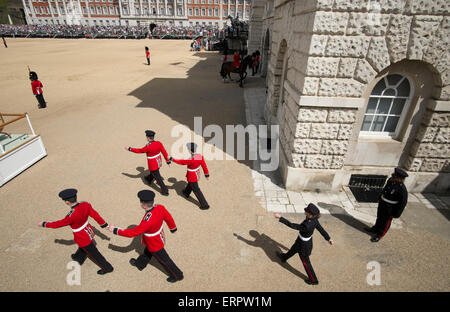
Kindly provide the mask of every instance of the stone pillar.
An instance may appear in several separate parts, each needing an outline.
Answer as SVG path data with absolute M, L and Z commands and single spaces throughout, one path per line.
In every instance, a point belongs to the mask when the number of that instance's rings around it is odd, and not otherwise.
M 253 0 L 250 13 L 249 22 L 248 52 L 259 50 L 261 53 L 262 49 L 263 24 L 264 7 L 265 3 L 264 0 Z
M 130 0 L 128 3 L 129 11 L 129 15 L 134 16 L 136 16 L 136 13 L 134 4 L 134 0 Z
M 65 1 L 63 1 L 63 5 L 65 13 L 64 18 L 61 20 L 66 21 L 67 26 L 68 25 L 67 18 L 67 12 L 68 14 L 67 7 Z
M 53 16 L 53 11 L 51 5 L 50 0 L 47 0 L 47 2 L 50 14 L 51 14 L 52 20 L 53 22 L 54 14 Z
M 120 15 L 119 13 L 120 17 L 118 18 L 122 17 L 123 13 L 122 0 L 119 0 L 119 5 Z M 85 0 L 87 1 L 89 0 Z
M 26 21 L 28 25 L 29 25 L 33 24 L 32 19 L 34 16 L 35 18 L 35 13 L 33 9 L 34 9 L 32 5 L 31 0 L 29 0 L 30 6 L 27 6 L 27 0 L 22 0 L 23 5 L 25 14 Z M 32 17 L 30 18 L 29 14 L 30 15 L 31 13 Z M 31 12 L 28 10 L 31 9 Z

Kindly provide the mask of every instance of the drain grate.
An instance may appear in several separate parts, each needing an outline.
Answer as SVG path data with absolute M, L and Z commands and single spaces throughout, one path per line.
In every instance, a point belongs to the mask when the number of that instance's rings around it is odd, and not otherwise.
M 387 176 L 381 175 L 361 175 L 355 174 L 351 175 L 349 183 L 349 188 L 357 201 L 365 203 L 374 203 L 378 202 L 378 199 L 386 182 Z

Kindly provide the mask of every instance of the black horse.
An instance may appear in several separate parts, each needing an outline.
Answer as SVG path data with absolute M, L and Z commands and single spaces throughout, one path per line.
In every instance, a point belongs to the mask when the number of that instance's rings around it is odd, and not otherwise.
M 228 74 L 229 79 L 232 81 L 230 74 L 231 73 L 238 73 L 240 77 L 239 82 L 239 86 L 243 88 L 243 80 L 246 78 L 247 74 L 247 67 L 251 65 L 252 61 L 252 59 L 251 55 L 247 55 L 243 60 L 239 68 L 237 68 L 233 66 L 233 62 L 227 62 L 223 63 L 221 69 L 220 74 L 225 82 L 226 77 Z

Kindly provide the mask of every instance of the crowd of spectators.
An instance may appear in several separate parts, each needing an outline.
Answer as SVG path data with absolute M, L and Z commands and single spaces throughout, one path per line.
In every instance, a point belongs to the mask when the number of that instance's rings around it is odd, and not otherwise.
M 138 26 L 95 26 L 73 25 L 12 25 L 0 24 L 0 35 L 7 37 L 47 38 L 108 38 L 131 39 L 141 39 L 149 37 L 149 31 L 148 27 Z
M 156 38 L 159 39 L 195 39 L 199 37 L 203 37 L 212 40 L 219 40 L 224 38 L 224 31 L 219 29 L 218 26 L 205 25 L 185 26 L 178 26 L 158 25 L 150 31 L 150 27 L 146 26 L 118 26 L 108 25 L 96 26 L 74 25 L 14 25 L 0 24 L 0 35 L 7 37 L 55 38 L 108 38 L 131 39 Z
M 156 38 L 167 39 L 194 39 L 200 36 L 206 37 L 212 39 L 218 39 L 221 32 L 217 26 L 204 25 L 186 26 L 175 26 L 157 25 L 153 30 L 151 35 Z

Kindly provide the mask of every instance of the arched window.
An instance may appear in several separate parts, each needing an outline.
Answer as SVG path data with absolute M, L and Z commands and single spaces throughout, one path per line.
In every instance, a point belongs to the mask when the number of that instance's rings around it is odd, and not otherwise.
M 409 80 L 405 77 L 398 74 L 392 74 L 381 79 L 374 87 L 370 96 L 361 128 L 360 135 L 381 136 L 397 137 L 399 131 L 410 101 L 411 87 Z

